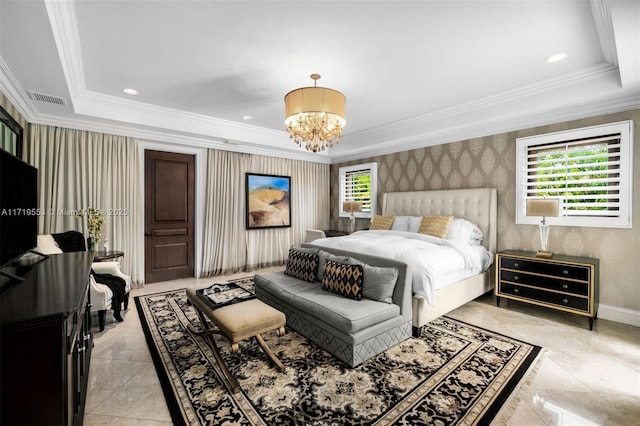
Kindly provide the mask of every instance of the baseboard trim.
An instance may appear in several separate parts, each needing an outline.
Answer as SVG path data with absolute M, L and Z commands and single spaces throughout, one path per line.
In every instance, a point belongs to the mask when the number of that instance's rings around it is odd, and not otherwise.
M 609 320 L 634 326 L 640 327 L 640 311 L 604 304 L 599 304 L 598 313 L 598 318 Z

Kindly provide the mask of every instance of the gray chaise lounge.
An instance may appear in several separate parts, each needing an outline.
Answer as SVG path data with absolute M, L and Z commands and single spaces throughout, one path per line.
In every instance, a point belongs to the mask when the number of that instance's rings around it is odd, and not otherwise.
M 259 299 L 285 313 L 287 318 L 287 325 L 353 367 L 403 341 L 411 336 L 412 298 L 411 273 L 407 264 L 400 261 L 362 254 L 332 250 L 332 254 L 351 257 L 372 266 L 383 267 L 393 267 L 398 269 L 398 277 L 392 296 L 392 304 L 364 298 L 358 301 L 343 297 L 323 289 L 320 281 L 313 283 L 286 275 L 283 271 L 255 275 L 255 291 Z

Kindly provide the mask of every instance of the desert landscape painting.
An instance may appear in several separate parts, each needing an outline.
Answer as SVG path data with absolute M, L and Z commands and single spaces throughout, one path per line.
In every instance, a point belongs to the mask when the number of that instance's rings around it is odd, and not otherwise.
M 290 177 L 247 173 L 246 176 L 246 202 L 247 208 L 246 229 L 252 229 L 278 227 L 291 227 L 290 195 Z

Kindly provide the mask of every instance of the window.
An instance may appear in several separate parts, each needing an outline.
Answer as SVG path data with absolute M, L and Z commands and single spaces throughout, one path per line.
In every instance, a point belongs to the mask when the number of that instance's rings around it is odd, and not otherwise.
M 633 121 L 627 121 L 611 124 L 517 139 L 517 155 L 516 224 L 538 224 L 541 218 L 526 216 L 526 198 L 555 197 L 560 199 L 560 217 L 549 219 L 551 225 L 572 226 L 609 227 L 630 228 L 632 207 L 632 137 Z
M 344 167 L 339 168 L 340 178 L 340 192 L 339 217 L 349 217 L 351 213 L 343 210 L 342 209 L 344 201 L 360 202 L 362 206 L 362 211 L 354 213 L 354 216 L 360 218 L 372 218 L 376 211 L 377 177 L 377 163 L 374 162 L 357 165 Z

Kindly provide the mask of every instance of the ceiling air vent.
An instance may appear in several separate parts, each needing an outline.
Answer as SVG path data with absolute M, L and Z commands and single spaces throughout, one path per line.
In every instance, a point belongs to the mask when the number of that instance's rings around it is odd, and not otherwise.
M 27 91 L 31 99 L 44 102 L 56 104 L 61 105 L 67 105 L 67 100 L 64 98 L 52 95 L 45 94 L 33 91 Z

